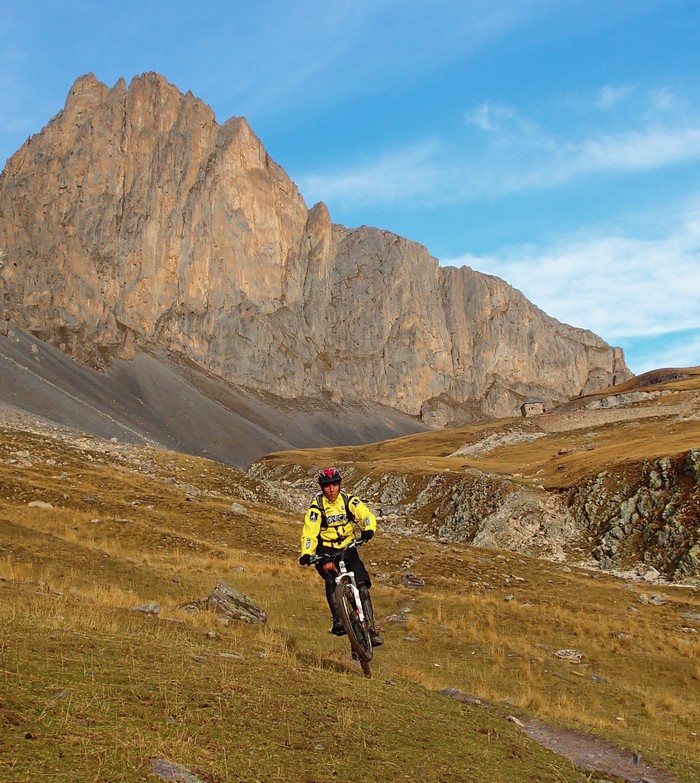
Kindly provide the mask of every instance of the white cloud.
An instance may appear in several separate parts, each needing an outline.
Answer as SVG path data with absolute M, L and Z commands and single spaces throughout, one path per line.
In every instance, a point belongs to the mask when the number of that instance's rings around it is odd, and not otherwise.
M 438 149 L 434 142 L 428 140 L 422 144 L 380 157 L 376 160 L 333 174 L 320 175 L 316 174 L 304 175 L 294 178 L 309 202 L 321 200 L 343 203 L 355 203 L 369 200 L 374 203 L 399 201 L 407 195 L 428 198 L 430 193 L 439 188 L 442 174 L 436 163 Z
M 700 212 L 694 212 L 662 239 L 648 240 L 611 236 L 563 241 L 556 246 L 540 250 L 530 248 L 512 249 L 507 254 L 479 257 L 468 255 L 443 262 L 450 265 L 466 264 L 480 271 L 499 276 L 518 289 L 547 313 L 566 323 L 590 329 L 608 340 L 630 337 L 649 337 L 699 328 L 700 319 Z
M 604 134 L 586 139 L 579 143 L 569 143 L 561 150 L 562 164 L 558 173 L 560 180 L 568 180 L 576 176 L 599 172 L 640 171 L 696 159 L 700 157 L 700 120 L 697 125 L 686 127 L 648 127 L 638 130 L 634 129 L 620 134 Z
M 502 131 L 504 123 L 510 124 L 517 116 L 514 109 L 499 103 L 489 102 L 485 102 L 474 108 L 465 112 L 465 120 L 483 131 L 490 132 Z
M 660 88 L 651 91 L 649 94 L 650 103 L 652 110 L 659 112 L 666 112 L 677 108 L 684 105 L 670 88 Z
M 483 102 L 464 113 L 465 124 L 473 131 L 467 138 L 434 137 L 405 148 L 381 153 L 374 161 L 363 160 L 356 165 L 328 172 L 298 175 L 297 179 L 303 192 L 312 193 L 314 200 L 340 198 L 346 204 L 373 204 L 392 198 L 401 201 L 419 200 L 425 204 L 464 203 L 485 198 L 497 198 L 525 192 L 539 192 L 561 188 L 581 179 L 601 175 L 621 175 L 661 169 L 669 166 L 700 161 L 700 110 L 672 112 L 668 108 L 682 103 L 669 91 L 657 91 L 654 97 L 648 92 L 636 115 L 627 118 L 628 128 L 614 132 L 600 126 L 570 136 L 544 128 L 512 107 L 498 102 Z M 622 88 L 609 87 L 606 99 L 609 104 L 622 98 Z M 667 107 L 664 113 L 657 109 L 661 105 Z
M 467 120 L 486 134 L 482 141 L 482 171 L 471 162 L 473 175 L 482 176 L 486 170 L 500 172 L 501 176 L 489 179 L 496 189 L 492 195 L 498 196 L 520 191 L 549 189 L 566 184 L 578 178 L 604 173 L 625 173 L 649 170 L 700 159 L 700 109 L 693 111 L 669 89 L 658 89 L 644 93 L 640 104 L 628 110 L 625 129 L 610 131 L 603 125 L 579 129 L 567 137 L 563 132 L 543 128 L 511 107 L 498 103 L 485 102 L 464 114 Z M 603 87 L 595 103 L 598 108 L 614 108 L 634 92 L 631 86 L 607 86 Z
M 610 85 L 605 85 L 600 91 L 595 103 L 598 108 L 606 110 L 617 106 L 632 92 L 632 88 L 627 85 L 616 86 Z

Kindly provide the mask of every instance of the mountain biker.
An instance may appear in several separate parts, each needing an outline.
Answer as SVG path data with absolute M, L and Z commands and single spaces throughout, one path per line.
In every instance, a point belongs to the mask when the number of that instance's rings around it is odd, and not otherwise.
M 301 555 L 298 562 L 302 565 L 310 565 L 314 555 L 334 555 L 355 540 L 353 525 L 355 521 L 361 528 L 361 540 L 368 541 L 373 537 L 376 530 L 376 518 L 370 510 L 357 496 L 351 495 L 340 489 L 342 478 L 337 468 L 326 468 L 320 472 L 317 479 L 321 490 L 314 497 L 305 516 L 301 537 Z M 347 566 L 355 575 L 364 611 L 368 621 L 372 643 L 376 647 L 383 643 L 383 639 L 375 627 L 373 608 L 369 592 L 371 580 L 356 548 L 352 548 L 344 555 Z M 332 625 L 330 632 L 339 636 L 345 634 L 335 599 L 335 572 L 325 572 L 323 561 L 315 563 L 316 570 L 324 580 L 326 597 L 332 616 Z

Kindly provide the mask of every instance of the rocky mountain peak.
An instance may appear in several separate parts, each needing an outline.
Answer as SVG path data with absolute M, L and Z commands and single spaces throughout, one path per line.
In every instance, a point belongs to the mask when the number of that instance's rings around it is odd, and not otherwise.
M 235 117 L 219 125 L 211 109 L 190 93 L 184 94 L 159 74 L 147 73 L 109 88 L 90 74 L 80 77 L 71 88 L 64 109 L 9 160 L 0 182 L 0 250 L 5 258 L 1 271 L 3 316 L 83 361 L 101 365 L 111 355 L 130 357 L 141 347 L 155 342 L 234 382 L 289 397 L 330 393 L 339 399 L 370 399 L 415 415 L 430 408 L 433 423 L 446 423 L 466 415 L 513 415 L 527 396 L 558 401 L 629 376 L 622 354 L 588 331 L 575 329 L 551 319 L 503 281 L 467 268 L 442 268 L 423 246 L 380 229 L 335 226 L 323 202 L 308 210 L 296 186 L 269 155 L 244 118 Z

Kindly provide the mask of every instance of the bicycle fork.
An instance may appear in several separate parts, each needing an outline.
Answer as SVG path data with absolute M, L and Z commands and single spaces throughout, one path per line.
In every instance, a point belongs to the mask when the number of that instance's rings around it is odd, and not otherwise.
M 342 560 L 340 563 L 340 573 L 336 580 L 336 584 L 344 582 L 351 588 L 353 594 L 355 611 L 357 617 L 360 622 L 364 623 L 366 618 L 364 612 L 363 603 L 361 599 L 360 593 L 355 580 L 354 572 L 346 570 L 345 564 Z

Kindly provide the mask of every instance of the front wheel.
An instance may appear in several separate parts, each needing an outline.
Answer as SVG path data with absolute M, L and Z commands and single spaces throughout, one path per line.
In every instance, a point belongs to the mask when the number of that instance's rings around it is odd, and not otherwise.
M 350 585 L 341 581 L 336 587 L 335 596 L 341 620 L 351 645 L 352 650 L 359 660 L 365 675 L 369 677 L 369 663 L 373 657 L 372 644 L 369 633 L 369 629 L 366 618 L 360 621 L 359 607 L 356 602 L 355 593 Z

